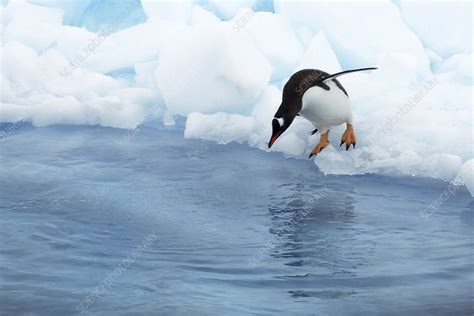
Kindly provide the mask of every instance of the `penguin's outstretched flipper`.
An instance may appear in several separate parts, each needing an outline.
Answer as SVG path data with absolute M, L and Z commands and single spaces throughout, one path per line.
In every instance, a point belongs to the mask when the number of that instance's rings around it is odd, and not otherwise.
M 364 68 L 348 70 L 333 74 L 330 75 L 325 77 L 321 80 L 323 82 L 330 79 L 334 79 L 340 76 L 350 73 L 362 71 L 374 70 L 378 69 L 375 67 L 367 67 L 369 68 Z

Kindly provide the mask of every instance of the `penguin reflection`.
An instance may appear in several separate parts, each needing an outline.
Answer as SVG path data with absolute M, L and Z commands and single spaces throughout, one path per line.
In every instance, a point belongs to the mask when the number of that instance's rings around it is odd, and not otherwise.
M 280 194 L 283 198 L 275 200 L 269 208 L 273 226 L 269 232 L 277 236 L 274 248 L 270 254 L 275 258 L 285 259 L 284 265 L 312 267 L 317 274 L 324 270 L 333 273 L 343 273 L 357 265 L 365 264 L 367 253 L 372 251 L 373 247 L 372 243 L 361 242 L 359 233 L 353 227 L 355 223 L 353 188 L 348 184 L 317 186 L 313 188 L 303 187 L 290 191 L 290 195 L 285 197 L 285 193 Z M 341 192 L 347 192 L 346 194 L 341 196 Z M 283 189 L 287 192 L 288 186 Z

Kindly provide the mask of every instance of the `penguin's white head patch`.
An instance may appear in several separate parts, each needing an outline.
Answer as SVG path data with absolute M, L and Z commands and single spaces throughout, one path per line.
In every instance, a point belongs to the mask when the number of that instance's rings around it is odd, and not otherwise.
M 274 120 L 278 120 L 277 121 L 279 124 L 281 128 L 284 124 L 284 119 L 282 118 L 278 118 L 274 117 Z
M 268 148 L 272 148 L 271 147 L 278 137 L 285 131 L 288 126 L 285 126 L 285 120 L 282 118 L 280 118 L 274 117 L 272 121 L 272 135 L 268 144 Z

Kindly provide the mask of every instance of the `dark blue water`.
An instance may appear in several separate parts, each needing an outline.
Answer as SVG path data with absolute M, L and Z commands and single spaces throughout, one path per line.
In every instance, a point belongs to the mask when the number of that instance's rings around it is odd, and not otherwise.
M 0 145 L 0 310 L 2 315 L 68 315 L 80 313 L 103 315 L 199 315 L 220 314 L 287 315 L 452 314 L 473 314 L 474 284 L 473 246 L 474 204 L 465 188 L 461 188 L 428 217 L 420 215 L 447 187 L 446 183 L 430 180 L 373 176 L 322 176 L 310 160 L 287 159 L 277 153 L 268 153 L 237 144 L 222 145 L 196 140 L 184 140 L 180 129 L 163 130 L 143 128 L 135 132 L 95 127 L 56 127 L 40 128 L 14 126 Z

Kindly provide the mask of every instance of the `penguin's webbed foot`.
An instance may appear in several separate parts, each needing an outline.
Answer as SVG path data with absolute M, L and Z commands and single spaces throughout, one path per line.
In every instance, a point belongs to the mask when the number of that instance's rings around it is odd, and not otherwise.
M 352 144 L 354 149 L 355 148 L 356 142 L 356 138 L 352 124 L 347 124 L 347 126 L 346 130 L 343 134 L 341 140 L 340 147 L 344 144 L 346 144 L 346 152 L 350 147 Z
M 327 130 L 327 132 L 321 135 L 320 142 L 314 147 L 309 156 L 309 158 L 315 156 L 320 153 L 323 149 L 329 145 L 328 134 L 329 133 Z

